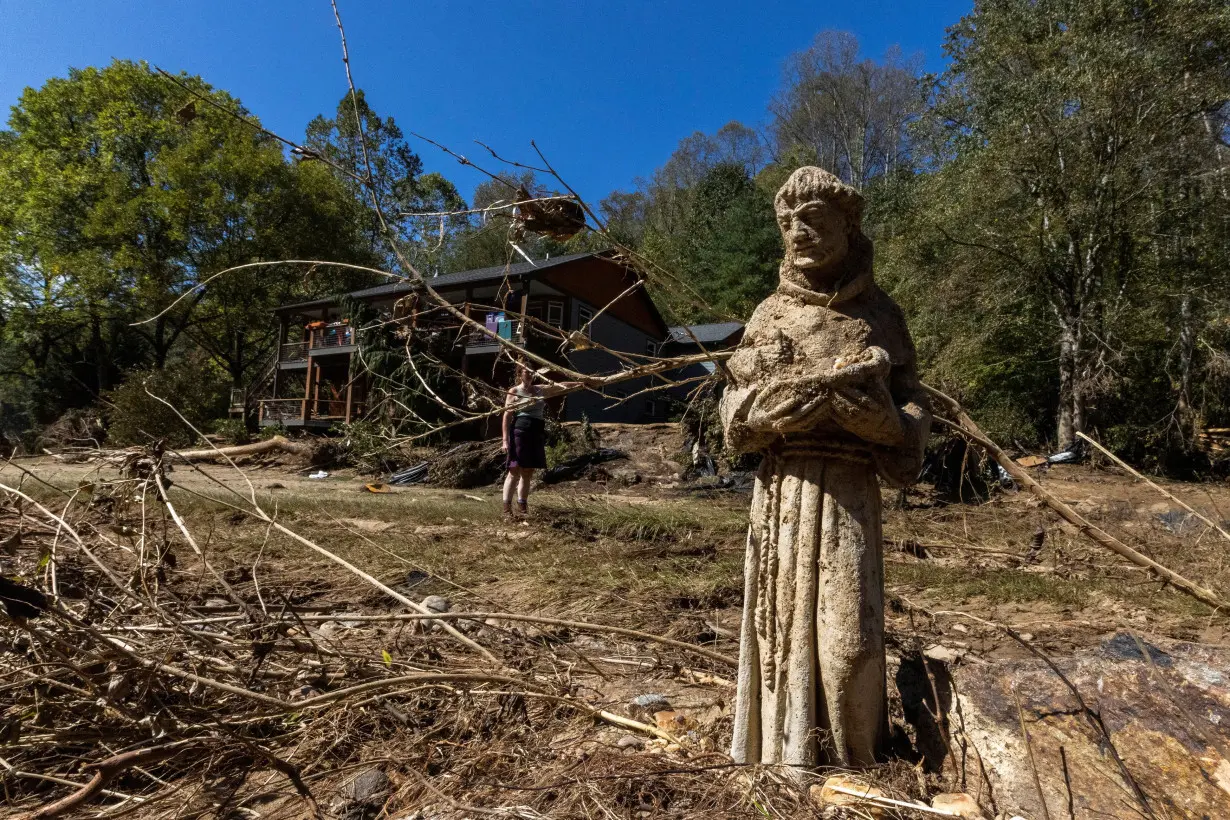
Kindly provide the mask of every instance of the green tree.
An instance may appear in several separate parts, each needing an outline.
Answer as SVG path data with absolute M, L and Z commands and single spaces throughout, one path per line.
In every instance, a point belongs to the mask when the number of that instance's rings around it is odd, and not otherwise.
M 22 94 L 0 139 L 0 360 L 6 368 L 5 401 L 24 404 L 27 417 L 46 422 L 64 408 L 93 401 L 135 368 L 163 368 L 191 341 L 209 351 L 239 384 L 253 362 L 253 335 L 269 334 L 271 304 L 303 283 L 302 271 L 274 268 L 223 277 L 202 288 L 209 275 L 234 264 L 287 257 L 369 261 L 354 225 L 356 212 L 344 189 L 327 174 L 288 162 L 277 143 L 229 114 L 199 101 L 143 64 L 117 60 L 105 68 L 76 69 Z M 250 116 L 235 99 L 186 74 L 179 80 L 235 114 Z M 354 279 L 336 278 L 314 283 L 316 290 L 331 290 Z
M 363 91 L 359 89 L 353 97 L 348 93 L 340 100 L 333 118 L 318 116 L 307 125 L 305 143 L 309 149 L 342 169 L 337 177 L 363 209 L 367 237 L 372 248 L 387 248 L 385 241 L 396 241 L 413 265 L 434 268 L 451 234 L 467 227 L 464 217 L 417 217 L 412 214 L 448 212 L 467 208 L 453 184 L 438 173 L 423 173 L 422 160 L 410 147 L 393 117 L 382 118 L 371 108 Z M 397 270 L 396 255 L 386 252 L 386 267 Z M 390 237 L 383 236 L 378 207 L 391 231 Z
M 1192 435 L 1203 423 L 1226 423 L 1225 343 L 1227 235 L 1226 118 L 1230 87 L 1223 46 L 1230 32 L 1223 4 L 1197 1 L 1164 4 L 998 1 L 981 3 L 949 32 L 950 70 L 939 79 L 929 115 L 914 128 L 915 158 L 925 173 L 880 178 L 868 191 L 881 280 L 907 308 L 926 379 L 960 395 L 1002 438 L 1069 444 L 1077 431 L 1094 431 L 1132 458 L 1174 468 L 1193 462 Z
M 681 271 L 703 299 L 721 315 L 746 316 L 776 286 L 782 246 L 771 197 L 751 180 L 744 165 L 723 162 L 708 171 L 693 188 L 681 246 Z M 693 318 L 708 318 L 697 313 L 684 311 Z

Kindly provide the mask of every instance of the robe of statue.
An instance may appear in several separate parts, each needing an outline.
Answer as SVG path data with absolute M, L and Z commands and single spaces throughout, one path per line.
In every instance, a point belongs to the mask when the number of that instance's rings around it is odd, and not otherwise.
M 931 420 L 916 376 L 915 353 L 900 309 L 872 280 L 870 243 L 860 236 L 834 292 L 825 294 L 786 280 L 756 309 L 728 366 L 731 379 L 720 405 L 728 447 L 741 452 L 764 451 L 753 495 L 745 565 L 745 594 L 732 757 L 738 762 L 857 766 L 873 764 L 887 731 L 880 489 L 877 476 L 898 487 L 911 483 L 918 474 Z

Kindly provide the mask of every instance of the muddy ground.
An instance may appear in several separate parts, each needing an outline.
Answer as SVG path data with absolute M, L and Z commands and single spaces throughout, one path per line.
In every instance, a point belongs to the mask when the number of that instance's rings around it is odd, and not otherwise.
M 217 566 L 308 611 L 371 614 L 397 609 L 387 596 L 244 512 L 237 495 L 250 494 L 281 522 L 412 597 L 444 596 L 455 610 L 511 612 L 632 628 L 735 656 L 742 589 L 742 552 L 750 492 L 679 480 L 677 435 L 663 429 L 633 443 L 631 462 L 614 462 L 595 477 L 538 489 L 526 521 L 502 516 L 497 486 L 464 491 L 398 486 L 381 495 L 367 491 L 368 478 L 342 470 L 322 479 L 307 479 L 308 470 L 284 464 L 247 464 L 242 475 L 228 466 L 175 467 L 171 498 Z M 922 652 L 950 666 L 1030 660 L 1035 655 L 999 628 L 951 613 L 965 613 L 1012 628 L 1041 653 L 1061 659 L 1098 647 L 1125 630 L 1145 640 L 1221 648 L 1230 621 L 1088 541 L 1024 491 L 1003 490 L 981 504 L 945 503 L 925 484 L 904 496 L 885 491 L 885 546 L 891 662 L 895 667 Z M 693 757 L 720 752 L 729 737 L 732 669 L 666 647 L 652 650 L 618 638 L 526 626 L 515 634 L 602 659 L 605 673 L 589 694 L 596 705 L 635 716 L 634 696 L 661 692 L 671 701 L 670 728 L 693 733 Z M 1227 543 L 1153 490 L 1110 468 L 1057 465 L 1039 472 L 1046 486 L 1092 521 L 1163 564 L 1210 588 L 1230 591 Z M 113 467 L 35 459 L 17 463 L 52 485 L 84 498 L 118 477 Z M 329 622 L 330 637 L 395 659 L 412 650 L 412 636 L 390 626 Z M 623 755 L 671 754 L 615 727 L 598 725 L 569 741 Z M 1230 486 L 1166 483 L 1166 488 L 1219 522 L 1230 509 Z M 13 465 L 0 469 L 0 482 L 46 498 L 52 493 Z M 424 798 L 411 779 L 386 808 L 398 818 Z M 658 816 L 665 808 L 645 797 L 610 816 Z M 334 761 L 345 772 L 372 754 L 356 746 Z M 894 692 L 898 732 L 914 743 L 918 738 Z M 922 792 L 950 787 L 935 770 Z M 769 816 L 798 816 L 793 807 L 761 808 Z M 498 806 L 508 795 L 488 794 L 477 802 Z M 122 542 L 126 523 L 117 520 L 112 528 Z M 260 816 L 297 816 L 286 808 Z M 400 784 L 395 764 L 388 774 Z

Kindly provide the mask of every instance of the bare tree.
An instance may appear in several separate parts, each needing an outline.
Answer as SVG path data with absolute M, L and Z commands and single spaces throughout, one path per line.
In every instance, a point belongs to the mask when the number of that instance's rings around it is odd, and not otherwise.
M 911 163 L 911 151 L 907 126 L 923 112 L 925 99 L 920 83 L 921 61 L 919 57 L 904 58 L 898 48 L 891 48 L 880 62 L 859 58 L 859 40 L 847 32 L 825 31 L 818 34 L 811 46 L 788 57 L 783 70 L 782 87 L 768 106 L 774 121 L 770 129 L 776 152 L 779 156 L 798 146 L 810 151 L 821 165 L 862 191 L 875 177 L 892 172 Z

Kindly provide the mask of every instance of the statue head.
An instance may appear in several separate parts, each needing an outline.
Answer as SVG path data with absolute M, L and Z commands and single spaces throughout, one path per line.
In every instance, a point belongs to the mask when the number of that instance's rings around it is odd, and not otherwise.
M 844 271 L 844 263 L 849 253 L 867 240 L 862 236 L 861 222 L 863 199 L 857 191 L 826 170 L 808 165 L 793 172 L 775 196 L 775 209 L 785 248 L 782 276 L 804 287 L 826 289 L 834 284 Z

